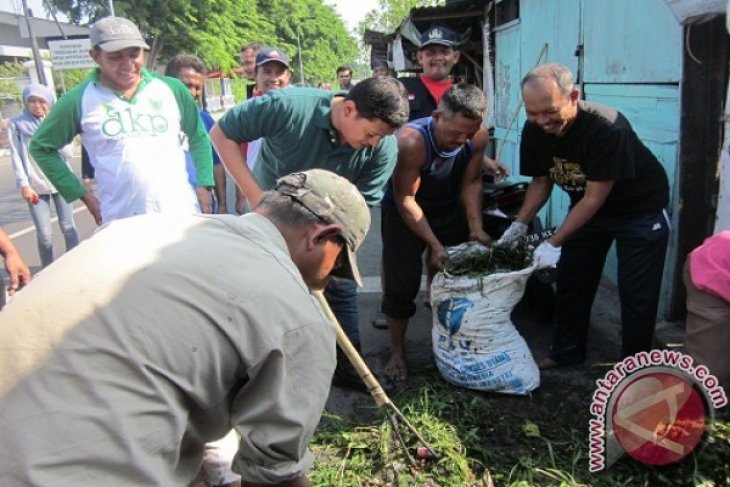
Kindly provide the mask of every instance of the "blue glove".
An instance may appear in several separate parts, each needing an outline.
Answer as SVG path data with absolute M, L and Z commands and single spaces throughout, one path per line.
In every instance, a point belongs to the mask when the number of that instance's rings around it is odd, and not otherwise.
M 556 247 L 545 241 L 536 248 L 533 254 L 533 261 L 538 269 L 548 267 L 555 267 L 560 259 L 561 251 L 561 247 Z

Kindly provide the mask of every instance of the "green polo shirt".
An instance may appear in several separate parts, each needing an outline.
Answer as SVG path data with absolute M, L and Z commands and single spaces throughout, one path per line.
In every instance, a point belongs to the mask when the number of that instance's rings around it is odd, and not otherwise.
M 373 148 L 355 149 L 346 144 L 338 144 L 336 133 L 331 123 L 331 110 L 334 96 L 344 94 L 309 88 L 285 88 L 250 100 L 231 109 L 217 122 L 227 138 L 241 142 L 263 138 L 254 173 L 258 183 L 265 190 L 273 188 L 277 179 L 293 172 L 318 168 L 332 171 L 354 183 L 370 205 L 378 203 L 382 199 L 384 186 L 391 174 L 397 158 L 397 146 L 394 136 L 386 136 Z

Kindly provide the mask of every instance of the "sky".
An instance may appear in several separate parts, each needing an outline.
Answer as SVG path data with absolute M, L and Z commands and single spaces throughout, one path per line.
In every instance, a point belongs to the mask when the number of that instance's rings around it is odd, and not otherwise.
M 32 12 L 34 17 L 46 18 L 47 16 L 43 7 L 43 0 L 26 0 L 29 8 Z M 7 0 L 3 1 L 0 1 L 3 4 L 0 10 L 13 12 L 18 14 L 22 14 L 22 0 Z
M 378 0 L 325 0 L 325 2 L 331 5 L 334 5 L 337 12 L 345 21 L 349 30 L 354 30 L 358 24 L 365 16 L 369 11 L 378 8 Z

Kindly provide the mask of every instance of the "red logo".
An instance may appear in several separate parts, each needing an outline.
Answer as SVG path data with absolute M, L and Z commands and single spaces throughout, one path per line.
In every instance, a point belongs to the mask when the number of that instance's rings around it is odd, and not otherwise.
M 653 465 L 665 465 L 677 462 L 690 454 L 701 441 L 707 425 L 707 412 L 705 404 L 697 390 L 687 379 L 669 372 L 653 372 L 641 376 L 629 382 L 626 387 L 621 389 L 615 400 L 611 413 L 614 435 L 624 451 L 640 462 Z

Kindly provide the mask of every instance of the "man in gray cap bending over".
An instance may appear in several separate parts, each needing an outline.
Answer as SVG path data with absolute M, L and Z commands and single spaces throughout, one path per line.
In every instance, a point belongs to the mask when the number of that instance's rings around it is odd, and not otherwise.
M 255 211 L 246 215 L 146 215 L 114 221 L 45 270 L 39 278 L 28 284 L 0 314 L 0 405 L 0 436 L 9 447 L 0 458 L 0 485 L 115 485 L 190 485 L 199 471 L 205 442 L 219 438 L 234 426 L 242 438 L 234 465 L 245 485 L 307 486 L 306 473 L 314 461 L 306 446 L 321 416 L 335 366 L 335 330 L 310 292 L 323 289 L 331 275 L 359 280 L 354 254 L 369 229 L 370 215 L 364 199 L 354 185 L 331 172 L 315 169 L 282 177 L 270 191 L 264 192 Z

